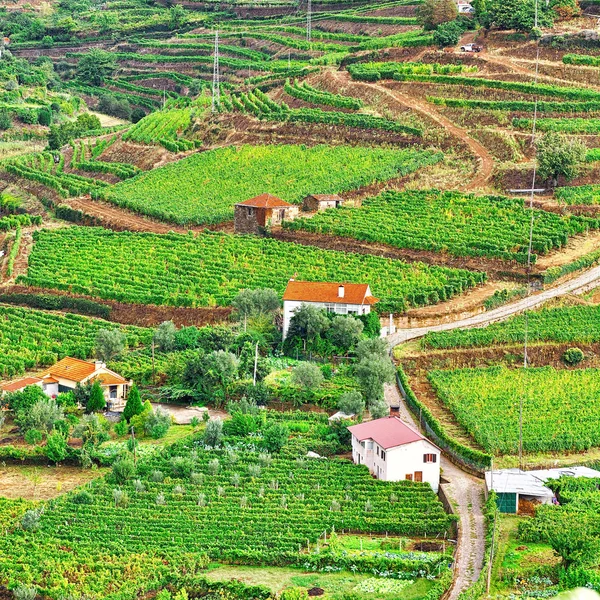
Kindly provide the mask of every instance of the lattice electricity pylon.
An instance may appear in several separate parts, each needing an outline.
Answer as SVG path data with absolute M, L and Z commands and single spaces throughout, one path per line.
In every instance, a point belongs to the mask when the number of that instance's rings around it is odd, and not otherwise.
M 220 93 L 219 60 L 219 35 L 218 30 L 215 33 L 214 61 L 213 70 L 212 97 L 212 112 L 214 113 L 218 111 L 220 106 Z

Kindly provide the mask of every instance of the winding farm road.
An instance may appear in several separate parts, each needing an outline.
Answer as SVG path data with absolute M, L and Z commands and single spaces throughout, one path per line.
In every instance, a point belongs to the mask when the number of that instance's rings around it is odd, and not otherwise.
M 442 455 L 441 465 L 443 476 L 449 483 L 445 485 L 445 490 L 459 518 L 454 581 L 444 600 L 456 600 L 463 591 L 477 582 L 482 570 L 485 550 L 485 526 L 483 512 L 483 481 L 463 471 Z M 392 348 L 407 341 L 421 337 L 432 331 L 442 331 L 460 328 L 482 327 L 491 323 L 504 320 L 527 309 L 534 308 L 547 301 L 566 294 L 581 293 L 600 285 L 600 266 L 591 269 L 559 285 L 517 301 L 469 318 L 439 325 L 409 329 L 401 329 L 395 334 L 387 338 Z M 394 384 L 385 387 L 385 397 L 388 404 L 400 407 L 400 418 L 414 427 L 418 429 L 418 425 L 399 392 L 398 387 Z
M 547 301 L 563 295 L 575 293 L 582 293 L 600 284 L 600 266 L 597 266 L 559 285 L 534 294 L 517 301 L 469 318 L 431 326 L 408 329 L 398 329 L 396 333 L 386 338 L 392 348 L 402 343 L 425 336 L 429 332 L 437 332 L 463 328 L 482 327 L 494 322 L 501 321 L 526 310 L 534 308 Z

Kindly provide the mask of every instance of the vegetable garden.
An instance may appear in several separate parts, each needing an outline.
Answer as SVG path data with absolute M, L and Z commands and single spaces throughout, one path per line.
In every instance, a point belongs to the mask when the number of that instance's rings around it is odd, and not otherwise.
M 414 171 L 438 157 L 429 152 L 341 146 L 330 147 L 324 145 L 312 147 L 290 145 L 272 146 L 245 146 L 237 148 L 229 147 L 196 154 L 101 191 L 97 195 L 118 205 L 164 220 L 180 224 L 213 224 L 232 219 L 234 204 L 265 192 L 274 194 L 289 202 L 300 203 L 306 195 L 314 193 L 340 193 L 379 181 L 383 181 Z
M 309 219 L 299 219 L 283 224 L 286 228 L 355 238 L 364 241 L 389 244 L 396 247 L 446 252 L 458 256 L 481 256 L 527 262 L 527 249 L 531 216 L 521 200 L 489 196 L 478 197 L 473 195 L 433 191 L 385 192 L 378 197 L 365 200 L 360 209 L 344 208 L 322 212 Z M 537 209 L 533 239 L 533 252 L 543 254 L 565 245 L 569 237 L 600 226 L 599 220 L 572 216 L 565 217 Z
M 273 288 L 282 294 L 290 277 L 313 281 L 327 281 L 370 282 L 373 293 L 382 300 L 378 306 L 384 311 L 402 311 L 408 306 L 420 306 L 448 298 L 480 283 L 485 279 L 485 274 L 400 261 L 373 256 L 331 251 L 252 236 L 237 236 L 207 232 L 196 236 L 172 234 L 162 235 L 125 232 L 118 233 L 97 228 L 72 227 L 56 230 L 44 230 L 35 233 L 36 242 L 29 258 L 28 274 L 20 280 L 25 284 L 64 290 L 127 302 L 192 306 L 228 305 L 241 288 Z
M 525 452 L 581 452 L 600 445 L 600 407 L 597 401 L 600 390 L 600 373 L 597 369 L 557 370 L 551 367 L 516 369 L 494 367 L 430 372 L 429 378 L 441 401 L 450 408 L 458 420 L 484 449 L 494 454 L 517 454 L 519 445 L 519 416 L 521 399 L 523 403 L 523 448 Z

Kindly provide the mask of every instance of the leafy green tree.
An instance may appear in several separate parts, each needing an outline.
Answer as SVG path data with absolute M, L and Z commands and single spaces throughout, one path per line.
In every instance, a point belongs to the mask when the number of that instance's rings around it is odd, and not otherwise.
M 361 422 L 365 407 L 365 402 L 360 392 L 356 391 L 350 391 L 341 395 L 338 401 L 338 409 L 347 415 L 356 415 L 357 419 Z
M 457 4 L 453 0 L 426 0 L 418 7 L 417 16 L 425 30 L 433 30 L 442 23 L 452 21 L 457 18 L 458 14 Z
M 433 33 L 433 40 L 435 44 L 443 48 L 457 45 L 459 42 L 464 31 L 461 25 L 455 20 L 439 24 Z
M 116 58 L 109 52 L 96 48 L 92 48 L 79 59 L 77 67 L 77 74 L 80 80 L 90 85 L 100 85 L 114 74 L 117 68 Z
M 143 406 L 140 395 L 139 390 L 136 385 L 133 385 L 130 390 L 128 395 L 126 404 L 123 411 L 123 417 L 128 423 L 132 417 L 139 414 L 143 411 Z
M 507 30 L 514 29 L 518 31 L 529 32 L 532 30 L 535 24 L 535 12 L 536 0 L 486 0 L 485 8 L 479 7 L 478 15 L 481 22 L 484 26 L 489 28 L 494 27 L 500 29 Z M 546 7 L 546 2 L 540 1 L 538 4 L 538 25 L 541 27 L 551 27 L 553 23 L 554 12 L 550 6 Z
M 381 332 L 381 325 L 379 315 L 376 311 L 372 310 L 368 314 L 359 316 L 359 319 L 363 322 L 364 326 L 363 332 L 366 337 L 371 338 L 380 338 Z
M 328 337 L 339 352 L 346 353 L 356 346 L 360 339 L 364 328 L 364 325 L 362 321 L 351 316 L 343 316 L 339 315 L 334 317 L 327 332 Z
M 182 5 L 177 4 L 171 7 L 169 12 L 169 16 L 170 24 L 171 29 L 178 29 L 182 27 L 185 23 L 187 19 L 186 12 Z
M 278 294 L 275 290 L 268 288 L 260 288 L 258 289 L 244 289 L 239 292 L 232 302 L 232 304 L 241 322 L 244 322 L 244 330 L 246 330 L 248 319 L 261 315 L 273 315 L 280 307 L 281 302 Z
M 158 408 L 150 413 L 145 421 L 144 428 L 145 433 L 154 439 L 159 439 L 165 436 L 169 429 L 172 422 L 171 416 L 165 410 Z
M 131 116 L 131 120 L 133 124 L 137 123 L 146 116 L 146 112 L 141 108 L 137 107 L 132 110 Z
M 296 343 L 300 342 L 305 352 L 308 349 L 313 350 L 317 345 L 317 340 L 329 329 L 330 322 L 325 312 L 312 305 L 306 304 L 302 304 L 295 312 L 291 319 L 289 328 L 286 339 L 286 346 L 290 348 L 294 348 Z
M 393 382 L 395 377 L 395 369 L 389 357 L 384 357 L 374 354 L 370 354 L 361 359 L 355 369 L 355 374 L 370 411 L 372 405 L 384 397 L 384 384 Z
M 88 413 L 98 412 L 104 409 L 106 405 L 105 396 L 100 384 L 96 379 L 92 385 L 89 399 L 87 405 L 86 409 Z
M 52 114 L 50 110 L 46 109 L 40 109 L 38 112 L 38 123 L 43 126 L 50 126 L 52 119 Z
M 128 480 L 132 479 L 136 474 L 136 468 L 134 462 L 130 457 L 124 457 L 119 459 L 113 464 L 112 471 L 112 475 L 115 481 L 120 484 L 124 483 Z
M 82 439 L 84 446 L 97 446 L 109 439 L 108 431 L 110 427 L 110 425 L 106 419 L 102 415 L 92 414 L 88 414 L 83 416 L 81 420 L 75 428 L 73 435 L 78 438 Z
M 57 431 L 48 436 L 44 450 L 47 458 L 51 461 L 57 464 L 63 461 L 68 455 L 68 446 L 67 441 L 63 435 Z
M 373 419 L 377 419 L 382 418 L 389 415 L 389 407 L 384 399 L 379 399 L 369 405 L 369 411 Z
M 172 321 L 165 321 L 159 325 L 154 334 L 153 339 L 155 344 L 162 352 L 171 352 L 175 347 L 176 327 Z
M 600 538 L 596 516 L 592 514 L 581 511 L 568 512 L 562 508 L 562 515 L 548 528 L 548 540 L 553 549 L 562 557 L 566 569 L 572 566 L 583 567 L 597 567 L 600 562 Z
M 378 337 L 370 339 L 362 340 L 357 344 L 356 350 L 357 358 L 361 360 L 366 357 L 373 354 L 379 356 L 384 357 L 388 356 L 389 348 L 387 342 L 383 339 Z
M 536 144 L 537 153 L 538 173 L 544 179 L 551 179 L 553 188 L 558 184 L 558 178 L 562 176 L 568 181 L 572 179 L 578 175 L 586 158 L 587 148 L 581 140 L 570 138 L 558 132 L 550 132 L 539 138 Z
M 19 413 L 23 413 L 29 411 L 33 405 L 42 400 L 46 400 L 48 398 L 40 386 L 34 385 L 25 387 L 22 391 L 7 393 L 1 400 L 1 405 L 6 405 L 18 418 Z
M 36 401 L 34 405 L 27 410 L 22 410 L 17 413 L 16 423 L 22 431 L 26 431 L 30 429 L 37 429 L 41 431 L 48 432 L 52 430 L 56 422 L 64 418 L 64 413 L 62 408 L 57 403 L 55 399 L 46 397 Z
M 323 384 L 324 378 L 322 371 L 316 364 L 308 362 L 301 362 L 293 369 L 291 379 L 294 384 L 305 389 L 313 390 L 318 388 Z
M 8 111 L 4 110 L 0 111 L 0 130 L 7 130 L 11 128 L 12 126 L 12 120 Z
M 278 453 L 285 445 L 289 437 L 289 429 L 284 425 L 280 423 L 275 423 L 266 429 L 263 436 L 263 442 L 266 449 L 272 453 Z
M 97 334 L 96 341 L 96 355 L 101 361 L 108 362 L 118 356 L 123 350 L 125 346 L 126 338 L 125 334 L 118 329 L 100 329 Z

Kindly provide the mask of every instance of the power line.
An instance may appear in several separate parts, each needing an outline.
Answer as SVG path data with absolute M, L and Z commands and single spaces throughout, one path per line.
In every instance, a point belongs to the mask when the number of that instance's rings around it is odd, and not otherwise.
M 216 29 L 215 36 L 214 61 L 213 68 L 212 98 L 212 105 L 211 109 L 213 113 L 217 112 L 220 107 L 220 92 L 219 69 L 219 33 Z

